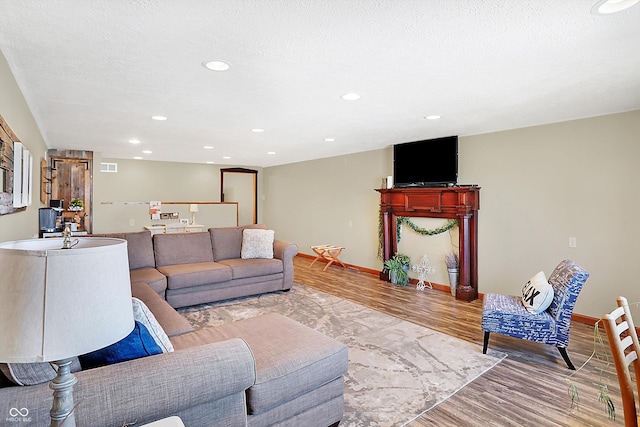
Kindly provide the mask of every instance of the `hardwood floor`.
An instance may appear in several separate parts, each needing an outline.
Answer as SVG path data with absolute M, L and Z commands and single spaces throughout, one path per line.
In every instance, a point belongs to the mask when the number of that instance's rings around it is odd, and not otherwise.
M 492 334 L 488 347 L 507 353 L 508 357 L 494 368 L 477 379 L 444 402 L 409 424 L 410 427 L 433 426 L 614 426 L 624 425 L 622 408 L 615 368 L 593 360 L 573 377 L 580 394 L 579 410 L 571 409 L 567 378 L 572 372 L 566 366 L 559 352 L 554 347 L 503 336 Z M 450 293 L 437 290 L 417 291 L 414 286 L 400 287 L 379 280 L 376 276 L 350 268 L 331 266 L 323 273 L 324 264 L 318 263 L 309 269 L 310 259 L 297 256 L 294 260 L 296 282 L 352 301 L 403 319 L 477 344 L 478 351 L 482 351 L 482 339 L 481 322 L 482 302 L 478 300 L 467 303 L 454 300 Z M 594 346 L 593 326 L 572 322 L 568 354 L 578 369 L 592 354 Z M 601 371 L 603 380 L 615 405 L 617 416 L 615 421 L 608 420 L 602 405 L 597 399 L 599 388 L 594 383 L 600 381 Z M 604 331 L 601 327 L 603 339 L 607 345 Z M 615 309 L 615 298 L 610 305 Z

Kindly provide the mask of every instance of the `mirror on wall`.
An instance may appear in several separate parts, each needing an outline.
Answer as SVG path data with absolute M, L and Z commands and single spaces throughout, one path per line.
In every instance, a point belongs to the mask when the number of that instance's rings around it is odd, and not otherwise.
M 258 171 L 256 170 L 241 168 L 224 168 L 220 170 L 221 174 L 220 183 L 220 202 L 238 202 L 238 225 L 257 224 L 257 177 Z

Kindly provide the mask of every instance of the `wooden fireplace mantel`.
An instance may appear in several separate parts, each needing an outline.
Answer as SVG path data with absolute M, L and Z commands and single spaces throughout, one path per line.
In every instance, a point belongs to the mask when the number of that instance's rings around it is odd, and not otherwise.
M 456 299 L 470 301 L 478 298 L 477 249 L 477 230 L 480 186 L 454 186 L 456 187 L 378 189 L 381 195 L 381 206 L 383 241 L 383 256 L 385 261 L 397 252 L 396 216 L 444 218 L 457 219 L 459 228 L 459 282 L 456 294 Z M 381 278 L 387 277 L 385 273 L 380 272 Z

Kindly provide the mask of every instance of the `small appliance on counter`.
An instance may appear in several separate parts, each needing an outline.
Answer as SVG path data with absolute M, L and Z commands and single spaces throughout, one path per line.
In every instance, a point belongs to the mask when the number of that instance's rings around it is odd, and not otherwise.
M 43 232 L 55 232 L 60 230 L 56 229 L 57 215 L 56 210 L 52 208 L 39 208 L 39 228 L 41 238 Z
M 52 199 L 49 204 L 50 208 L 51 208 L 56 212 L 55 231 L 62 231 L 64 226 L 62 216 L 64 209 L 64 200 L 62 199 L 60 200 Z

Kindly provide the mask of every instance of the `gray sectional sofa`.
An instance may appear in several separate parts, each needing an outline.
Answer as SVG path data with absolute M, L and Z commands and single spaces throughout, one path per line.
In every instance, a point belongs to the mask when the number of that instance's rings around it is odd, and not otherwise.
M 95 236 L 122 238 L 128 241 L 129 260 L 132 283 L 146 282 L 161 296 L 176 308 L 275 291 L 290 289 L 293 284 L 293 258 L 299 250 L 295 244 L 276 239 L 273 243 L 273 258 L 241 259 L 241 252 L 244 229 L 267 229 L 264 224 L 239 227 L 210 228 L 207 232 L 159 234 L 151 235 L 149 231 L 140 232 L 103 234 Z
M 126 422 L 147 423 L 173 415 L 180 416 L 187 427 L 210 426 L 310 426 L 325 427 L 338 424 L 343 414 L 343 378 L 348 366 L 347 347 L 331 338 L 278 314 L 269 314 L 196 331 L 172 306 L 181 306 L 270 291 L 290 289 L 293 282 L 292 258 L 298 250 L 294 245 L 274 242 L 274 258 L 265 260 L 244 260 L 238 256 L 237 239 L 243 234 L 240 229 L 213 229 L 206 233 L 154 236 L 152 242 L 139 232 L 121 235 L 129 242 L 132 295 L 145 303 L 169 338 L 175 351 L 76 372 L 78 382 L 74 390 L 77 426 L 121 426 Z M 30 427 L 48 426 L 52 395 L 47 382 L 25 386 L 8 385 L 5 379 L 0 382 L 0 426 L 7 414 L 27 408 Z M 151 266 L 149 249 L 154 253 L 155 264 Z M 204 237 L 209 237 L 210 247 L 207 251 Z M 134 253 L 134 247 L 147 252 Z

